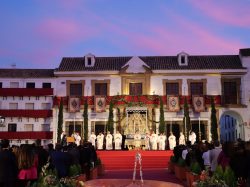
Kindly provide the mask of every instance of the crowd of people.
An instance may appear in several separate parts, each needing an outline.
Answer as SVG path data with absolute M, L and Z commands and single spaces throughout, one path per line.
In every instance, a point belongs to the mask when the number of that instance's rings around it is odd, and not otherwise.
M 179 145 L 174 148 L 175 161 L 180 158 L 184 159 L 186 166 L 190 167 L 193 162 L 198 162 L 202 170 L 207 170 L 212 174 L 216 169 L 219 164 L 224 170 L 229 165 L 233 171 L 236 177 L 241 179 L 244 181 L 250 181 L 250 143 L 239 140 L 236 142 L 226 142 L 221 145 L 218 140 L 211 143 L 205 142 L 196 142 L 192 145 L 191 141 L 187 141 L 186 145 Z
M 61 178 L 69 176 L 69 170 L 70 166 L 75 165 L 80 165 L 82 174 L 88 172 L 91 167 L 93 167 L 97 159 L 97 155 L 95 149 L 92 144 L 87 142 L 82 145 L 76 145 L 75 143 L 71 143 L 66 146 L 62 146 L 61 144 L 55 144 L 57 145 L 49 144 L 47 145 L 46 149 L 38 144 L 25 144 L 18 146 L 14 146 L 10 147 L 9 140 L 5 139 L 1 141 L 0 148 L 0 187 L 22 187 L 26 186 L 28 182 L 34 183 L 38 178 L 43 166 L 49 162 L 49 169 L 55 169 L 59 178 Z

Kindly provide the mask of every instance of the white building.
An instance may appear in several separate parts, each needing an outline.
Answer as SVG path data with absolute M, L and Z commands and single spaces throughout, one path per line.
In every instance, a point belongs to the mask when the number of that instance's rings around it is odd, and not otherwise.
M 142 134 L 152 130 L 159 131 L 159 98 L 162 98 L 164 105 L 165 131 L 168 135 L 172 130 L 178 138 L 179 131 L 185 131 L 183 120 L 183 110 L 184 98 L 188 98 L 190 117 L 193 131 L 203 139 L 211 140 L 210 134 L 211 122 L 211 110 L 210 97 L 215 99 L 220 136 L 223 141 L 230 141 L 240 138 L 247 141 L 250 139 L 250 49 L 240 49 L 239 55 L 218 55 L 193 56 L 182 52 L 175 56 L 96 57 L 90 53 L 82 57 L 63 58 L 58 68 L 54 69 L 0 69 L 0 116 L 4 117 L 4 122 L 0 124 L 0 139 L 7 138 L 11 139 L 13 143 L 31 143 L 38 139 L 42 139 L 42 144 L 55 143 L 57 138 L 58 102 L 62 98 L 64 102 L 63 123 L 63 129 L 69 136 L 73 131 L 77 131 L 83 136 L 83 101 L 88 100 L 88 123 L 89 135 L 92 130 L 96 132 L 104 131 L 107 124 L 109 112 L 109 104 L 112 99 L 114 106 L 114 131 L 121 130 L 129 136 L 139 130 Z

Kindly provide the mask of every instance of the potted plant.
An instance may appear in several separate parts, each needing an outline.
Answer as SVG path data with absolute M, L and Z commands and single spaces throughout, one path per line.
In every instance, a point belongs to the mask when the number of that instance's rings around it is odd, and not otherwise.
M 78 164 L 73 164 L 75 165 L 71 165 L 69 169 L 69 176 L 72 178 L 76 179 L 78 182 L 79 183 L 80 181 L 85 182 L 86 180 L 86 175 L 81 172 L 81 166 Z
M 185 175 L 186 170 L 185 165 L 185 160 L 180 157 L 178 160 L 177 164 L 174 166 L 175 174 L 178 179 L 182 180 L 186 179 L 186 173 Z
M 97 168 L 97 172 L 98 176 L 100 176 L 104 175 L 104 165 L 102 163 L 100 158 L 97 158 L 96 163 L 95 161 L 95 165 Z
M 177 162 L 177 160 L 175 156 L 173 156 L 175 155 L 171 156 L 169 161 L 168 164 L 168 170 L 172 173 L 174 173 L 174 166 Z
M 197 181 L 195 185 L 195 187 L 236 187 L 237 185 L 236 178 L 231 168 L 227 166 L 224 172 L 221 166 L 218 166 L 215 171 L 211 178 L 208 174 L 208 173 L 204 171 L 203 170 L 200 176 L 200 180 Z
M 188 172 L 187 170 L 186 172 L 187 186 L 190 187 L 192 187 L 194 182 L 198 180 L 199 180 L 200 176 L 202 170 L 199 163 L 198 162 L 195 162 L 191 163 L 191 165 Z
M 59 179 L 57 175 L 57 174 L 56 170 L 53 170 L 49 169 L 49 167 L 50 163 L 48 162 L 47 164 L 42 167 L 42 170 L 37 181 L 32 184 L 29 184 L 26 186 L 31 187 L 83 187 L 84 185 L 83 181 L 79 181 L 72 177 L 67 177 Z M 76 169 L 71 169 L 73 174 L 73 170 L 76 171 Z

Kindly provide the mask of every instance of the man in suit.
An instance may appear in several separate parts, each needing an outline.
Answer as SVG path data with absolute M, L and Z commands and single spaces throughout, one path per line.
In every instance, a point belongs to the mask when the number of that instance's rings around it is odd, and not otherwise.
M 3 187 L 12 187 L 16 185 L 17 176 L 18 170 L 17 164 L 15 156 L 9 149 L 9 140 L 4 139 L 4 140 L 1 141 L 0 158 L 0 186 Z

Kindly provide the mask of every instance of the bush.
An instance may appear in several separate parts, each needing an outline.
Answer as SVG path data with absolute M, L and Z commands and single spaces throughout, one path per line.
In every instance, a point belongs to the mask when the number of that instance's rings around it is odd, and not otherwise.
M 233 171 L 230 167 L 226 167 L 225 171 L 223 176 L 226 184 L 231 187 L 236 187 L 236 178 Z
M 200 175 L 202 170 L 200 164 L 197 162 L 193 162 L 192 164 L 191 162 L 190 170 L 191 172 L 197 175 Z
M 73 164 L 75 165 L 71 165 L 69 169 L 69 176 L 72 177 L 77 176 L 81 174 L 81 166 L 78 164 Z
M 219 180 L 223 180 L 224 178 L 224 172 L 222 166 L 218 165 L 216 168 L 216 169 L 213 175 L 215 179 Z
M 96 166 L 101 165 L 102 165 L 101 159 L 99 158 L 98 157 L 95 163 Z
M 175 156 L 171 156 L 170 158 L 170 162 L 175 163 L 177 162 L 177 160 Z
M 183 158 L 179 158 L 177 164 L 178 166 L 183 167 L 185 166 L 185 160 Z

